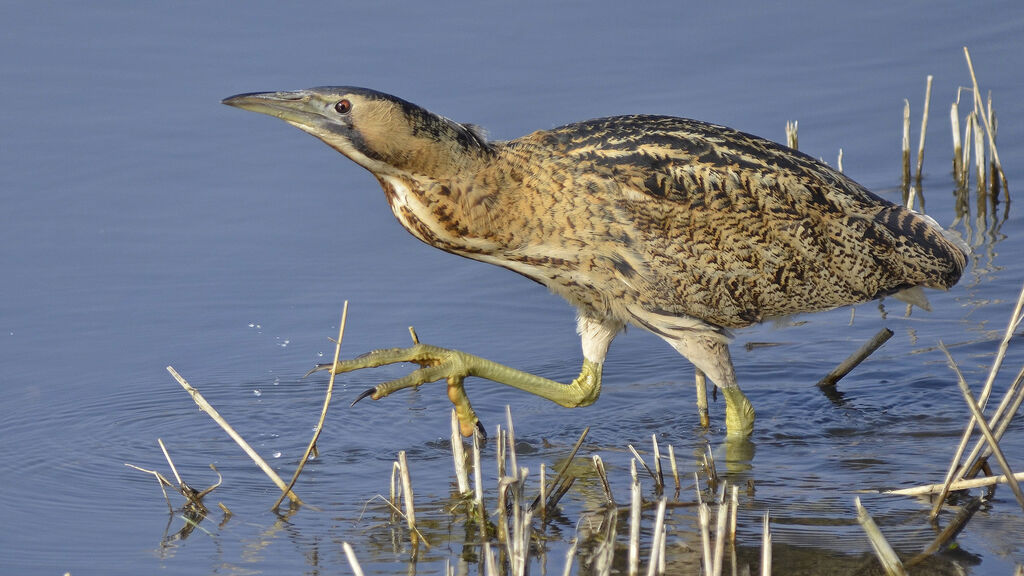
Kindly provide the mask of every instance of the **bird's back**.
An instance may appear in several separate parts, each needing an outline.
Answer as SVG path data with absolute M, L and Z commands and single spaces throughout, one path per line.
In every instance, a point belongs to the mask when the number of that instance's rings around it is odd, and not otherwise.
M 523 194 L 550 205 L 551 221 L 564 222 L 556 239 L 537 238 L 536 242 L 580 247 L 579 261 L 590 261 L 571 283 L 552 278 L 540 267 L 520 271 L 546 284 L 584 307 L 589 299 L 598 312 L 627 317 L 642 324 L 654 318 L 681 316 L 723 327 L 739 327 L 770 318 L 858 303 L 917 286 L 945 289 L 958 282 L 967 256 L 933 221 L 882 199 L 840 173 L 806 155 L 770 141 L 724 127 L 686 119 L 661 116 L 622 116 L 592 120 L 536 133 L 497 146 L 509 165 L 530 172 L 522 180 Z M 616 306 L 615 299 L 629 300 Z

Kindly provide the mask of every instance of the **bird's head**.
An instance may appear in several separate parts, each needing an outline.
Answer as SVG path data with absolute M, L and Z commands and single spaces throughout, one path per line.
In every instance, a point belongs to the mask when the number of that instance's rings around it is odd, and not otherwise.
M 473 126 L 457 123 L 397 97 L 367 89 L 352 87 L 319 87 L 300 91 L 249 93 L 223 99 L 224 104 L 276 117 L 316 137 L 376 175 L 407 173 L 443 176 L 446 171 L 456 170 L 488 153 L 489 148 L 480 131 Z

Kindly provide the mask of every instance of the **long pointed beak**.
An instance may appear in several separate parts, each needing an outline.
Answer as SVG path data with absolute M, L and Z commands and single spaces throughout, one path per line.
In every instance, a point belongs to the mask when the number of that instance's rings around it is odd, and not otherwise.
M 266 92 L 241 94 L 222 99 L 223 104 L 276 117 L 299 127 L 311 127 L 319 124 L 323 117 L 317 108 L 316 101 L 310 91 L 293 91 L 291 92 Z

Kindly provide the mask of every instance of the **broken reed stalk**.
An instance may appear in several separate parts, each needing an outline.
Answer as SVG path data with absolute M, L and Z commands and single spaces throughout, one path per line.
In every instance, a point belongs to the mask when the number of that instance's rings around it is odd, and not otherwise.
M 183 485 L 181 478 L 164 444 L 159 437 L 157 440 L 165 458 L 168 463 L 177 482 L 179 486 Z
M 729 514 L 729 505 L 725 498 L 726 488 L 726 484 L 724 481 L 718 496 L 719 501 L 716 519 L 716 527 L 714 553 L 713 576 L 720 576 L 722 572 L 723 568 L 724 549 L 726 538 L 726 533 Z
M 545 508 L 550 508 L 554 506 L 568 488 L 575 481 L 575 477 L 568 480 L 563 480 L 568 469 L 589 432 L 589 425 L 583 431 L 571 450 L 569 455 L 563 464 L 559 468 L 554 479 L 551 484 L 550 495 L 545 503 Z M 540 505 L 540 495 L 531 504 L 531 509 L 534 510 Z M 561 490 L 561 494 L 557 493 Z
M 730 543 L 735 543 L 736 539 L 738 507 L 738 486 L 732 485 L 730 492 L 729 525 L 729 530 L 728 535 Z
M 165 486 L 174 486 L 161 474 L 154 470 L 145 469 L 129 463 L 125 463 L 126 466 L 143 472 L 151 474 L 156 478 L 164 496 L 169 509 L 169 513 L 173 514 L 174 510 L 166 491 Z
M 708 428 L 710 423 L 707 394 L 707 383 L 705 373 L 695 366 L 695 379 L 698 413 L 700 424 L 702 428 Z
M 976 175 L 977 194 L 980 202 L 988 195 L 986 162 L 985 161 L 984 137 L 979 126 L 978 114 L 972 112 L 972 118 L 974 137 L 974 152 Z
M 995 142 L 995 135 L 993 126 L 991 126 L 988 118 L 982 109 L 982 103 L 981 94 L 968 48 L 964 45 L 963 50 L 972 81 L 975 109 L 981 118 L 981 122 L 985 129 L 992 159 L 1001 182 L 1005 199 L 1009 203 L 1009 195 L 1007 183 L 1001 164 Z M 994 179 L 997 174 L 993 174 Z
M 277 510 L 294 485 L 316 447 L 317 441 L 325 423 L 326 415 L 331 401 L 336 374 L 332 368 L 320 416 L 312 437 L 290 481 L 271 509 Z M 348 301 L 344 300 L 343 307 L 335 349 L 332 366 L 336 365 L 338 361 L 346 323 L 347 319 Z
M 909 189 L 911 177 L 910 158 L 910 119 L 911 113 L 909 100 L 904 99 L 904 103 L 902 133 L 902 170 L 901 187 L 903 195 L 905 205 L 909 194 Z
M 451 414 L 451 442 L 455 472 L 460 496 L 464 496 L 470 493 L 471 489 L 469 483 L 468 472 L 466 468 L 466 458 L 465 449 L 460 431 L 460 427 L 456 411 L 453 407 Z
M 658 482 L 658 478 L 656 474 L 646 463 L 642 457 L 632 444 L 629 444 L 628 447 L 634 457 L 643 467 L 652 478 L 657 487 Z
M 708 477 L 709 490 L 714 491 L 718 484 L 718 479 L 714 456 L 710 446 L 710 444 L 706 444 L 704 458 L 705 469 Z
M 483 499 L 483 492 L 480 451 L 478 435 L 474 433 L 472 442 L 474 481 L 475 502 L 478 517 L 481 527 L 485 526 L 486 522 L 486 514 Z
M 972 479 L 970 480 L 962 480 L 954 482 L 948 486 L 949 491 L 958 491 L 990 486 L 997 484 L 1007 483 L 1007 477 L 1003 475 Z M 941 493 L 946 486 L 945 484 L 931 484 L 929 485 L 919 486 L 901 489 L 887 490 L 880 492 L 884 494 L 912 496 L 917 496 Z M 1013 477 L 1019 482 L 1024 482 L 1024 472 L 1017 472 Z
M 911 183 L 907 197 L 906 206 L 907 209 L 913 211 L 920 211 L 915 208 L 915 204 L 918 194 L 916 185 L 912 184 Z M 909 310 L 909 304 L 908 307 Z
M 907 576 L 902 563 L 868 512 L 862 505 L 858 496 L 855 500 L 858 521 L 867 535 L 872 546 L 886 573 L 890 576 Z
M 364 574 L 358 561 L 351 545 L 347 542 L 343 542 L 343 549 L 350 566 L 355 576 L 363 576 Z
M 763 519 L 762 553 L 761 572 L 761 576 L 771 576 L 772 560 L 772 538 L 770 530 L 770 511 L 766 510 Z
M 518 475 L 519 470 L 515 445 L 515 440 L 514 427 L 509 405 L 506 405 L 507 432 L 506 434 L 508 445 L 508 452 L 510 465 L 514 475 Z
M 969 521 L 987 499 L 983 497 L 974 497 L 966 504 L 962 506 L 955 516 L 940 532 L 924 550 L 903 564 L 907 567 L 911 567 L 923 561 L 946 546 L 960 533 Z
M 606 497 L 606 503 L 610 506 L 614 506 L 615 502 L 603 461 L 600 456 L 595 454 L 592 457 L 595 470 L 599 478 Z
M 710 508 L 707 504 L 702 502 L 698 507 L 698 516 L 700 528 L 703 554 L 703 573 L 710 576 L 714 574 L 714 563 L 710 535 Z
M 572 572 L 573 562 L 578 544 L 578 540 L 574 538 L 571 542 L 569 547 L 566 553 L 566 560 L 563 573 L 563 576 L 570 576 Z
M 628 576 L 637 576 L 639 572 L 639 552 L 640 530 L 642 498 L 642 488 L 637 473 L 636 460 L 632 458 L 630 462 L 631 480 L 630 534 L 629 539 Z
M 681 486 L 673 445 L 668 445 L 670 464 L 675 486 L 675 491 L 674 495 L 677 500 L 681 490 Z
M 653 453 L 652 457 L 655 468 L 655 490 L 659 493 L 663 491 L 664 487 L 664 478 L 660 450 L 657 439 L 656 434 L 652 434 Z
M 963 173 L 963 152 L 960 132 L 958 102 L 954 102 L 951 106 L 950 114 L 953 148 L 953 174 L 958 188 L 966 188 L 966 184 Z
M 798 121 L 787 121 L 785 130 L 786 132 L 786 136 L 787 146 L 795 150 L 798 150 Z
M 401 469 L 402 497 L 404 504 L 406 518 L 410 531 L 410 539 L 414 550 L 413 553 L 415 555 L 419 540 L 419 532 L 416 527 L 416 523 L 414 503 L 414 498 L 406 454 L 405 450 L 398 452 L 398 463 Z M 424 538 L 424 543 L 429 549 L 429 544 Z
M 301 500 L 284 482 L 276 473 L 259 455 L 223 418 L 206 400 L 197 389 L 193 388 L 172 366 L 166 366 L 167 370 L 190 395 L 195 403 L 215 421 L 246 453 L 257 465 L 280 489 L 285 492 L 295 505 L 304 505 Z
M 648 567 L 647 576 L 654 576 L 658 573 L 658 568 L 663 565 L 664 561 L 663 555 L 664 551 L 665 541 L 664 520 L 667 501 L 663 496 L 658 503 L 652 539 L 651 554 Z
M 926 90 L 923 111 L 916 166 L 915 179 L 918 189 L 921 185 L 924 153 L 929 112 L 932 86 L 934 77 L 929 74 L 926 79 Z M 924 206 L 923 196 L 920 205 Z
M 946 486 L 940 493 L 934 504 L 930 516 L 930 520 L 936 518 L 949 492 L 949 486 L 955 481 L 964 479 L 966 474 L 973 471 L 975 460 L 980 452 L 982 444 L 978 443 L 967 458 L 965 466 L 960 467 L 961 459 L 972 434 L 976 420 L 973 415 L 965 428 L 953 457 L 944 482 Z M 984 410 L 996 377 L 1002 365 L 1011 339 L 1024 318 L 1024 286 L 1023 286 L 994 359 L 984 386 L 978 400 L 979 407 Z
M 894 335 L 893 331 L 887 328 L 884 328 L 877 333 L 873 337 L 817 383 L 818 388 L 834 387 L 838 381 L 846 375 Z
M 1024 494 L 1015 478 L 1011 469 L 994 435 L 962 374 L 948 350 L 940 340 L 939 347 L 946 355 L 948 360 L 958 379 L 958 384 L 983 436 L 987 441 L 992 452 L 1003 470 L 1009 484 L 1023 511 L 1024 509 Z

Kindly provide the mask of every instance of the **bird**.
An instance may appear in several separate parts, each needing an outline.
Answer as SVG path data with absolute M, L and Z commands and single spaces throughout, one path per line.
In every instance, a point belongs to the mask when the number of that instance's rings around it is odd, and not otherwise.
M 565 384 L 464 352 L 415 342 L 412 347 L 384 349 L 312 369 L 340 373 L 407 361 L 421 366 L 407 376 L 374 386 L 357 398 L 380 399 L 398 390 L 444 379 L 464 436 L 484 432 L 465 391 L 464 379 L 473 376 L 508 385 L 568 407 L 588 406 L 598 399 L 609 343 L 629 325 L 657 334 L 714 382 L 725 397 L 726 437 L 749 437 L 754 427 L 755 409 L 738 385 L 728 346 L 735 330 L 766 321 L 866 302 L 890 295 L 927 307 L 921 287 L 947 290 L 958 282 L 970 254 L 965 244 L 930 218 L 884 199 L 822 162 L 775 142 L 720 125 L 680 117 L 638 114 L 598 118 L 537 131 L 512 140 L 490 140 L 477 125 L 460 123 L 395 96 L 361 87 L 329 86 L 293 91 L 246 93 L 223 99 L 223 104 L 275 117 L 316 137 L 375 176 L 397 221 L 416 238 L 444 251 L 511 270 L 543 285 L 575 307 L 584 360 L 579 376 Z

